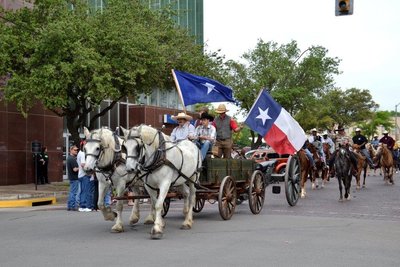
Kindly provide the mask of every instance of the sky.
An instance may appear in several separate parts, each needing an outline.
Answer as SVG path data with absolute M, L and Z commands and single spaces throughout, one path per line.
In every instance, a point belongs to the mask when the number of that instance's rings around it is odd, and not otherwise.
M 221 49 L 221 53 L 225 55 L 227 59 L 239 60 L 242 54 L 254 49 L 258 40 L 261 39 L 266 42 L 273 41 L 279 44 L 286 44 L 295 39 L 302 51 L 313 45 L 320 45 L 328 49 L 328 56 L 341 58 L 339 69 L 343 73 L 335 78 L 336 86 L 343 89 L 356 88 L 369 90 L 374 101 L 380 105 L 379 110 L 395 110 L 395 106 L 400 103 L 400 0 L 354 0 L 354 14 L 345 16 L 335 16 L 335 0 L 318 0 L 312 1 L 290 0 L 204 0 L 204 39 L 210 52 Z M 400 112 L 400 105 L 396 108 Z

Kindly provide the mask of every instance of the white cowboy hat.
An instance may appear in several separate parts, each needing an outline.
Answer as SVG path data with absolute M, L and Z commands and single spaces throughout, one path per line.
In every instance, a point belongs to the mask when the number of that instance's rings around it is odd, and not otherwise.
M 225 113 L 229 111 L 230 110 L 227 110 L 225 105 L 224 104 L 220 104 L 216 110 L 214 111 L 217 113 Z
M 388 134 L 389 133 L 386 129 L 383 133 L 384 134 Z
M 325 130 L 322 135 L 328 135 L 329 134 L 327 130 Z
M 177 113 L 179 114 L 175 116 L 171 116 L 172 119 L 176 121 L 179 119 L 184 119 L 188 121 L 192 120 L 192 117 L 188 115 L 183 112 L 179 113 Z
M 356 128 L 355 131 L 356 132 L 361 132 L 361 129 L 360 128 Z
M 310 131 L 313 132 L 317 132 L 317 130 L 318 129 L 314 128 Z

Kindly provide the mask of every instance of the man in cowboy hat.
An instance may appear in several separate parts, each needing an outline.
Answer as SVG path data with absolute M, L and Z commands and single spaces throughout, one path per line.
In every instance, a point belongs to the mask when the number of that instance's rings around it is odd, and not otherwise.
M 220 104 L 215 112 L 219 114 L 213 121 L 213 125 L 216 129 L 217 134 L 216 135 L 216 145 L 218 148 L 218 157 L 231 158 L 231 152 L 233 143 L 232 140 L 232 132 L 239 132 L 242 127 L 237 124 L 235 120 L 233 120 L 230 116 L 226 115 L 227 110 L 225 104 Z
M 357 170 L 357 159 L 353 152 L 352 153 L 349 149 L 353 144 L 352 138 L 346 135 L 345 131 L 343 127 L 338 127 L 337 132 L 338 132 L 335 137 L 335 144 L 336 152 L 338 151 L 340 147 L 344 147 L 346 149 L 350 159 L 353 166 L 354 171 Z M 336 153 L 334 153 L 329 162 L 330 176 L 333 177 L 334 171 L 333 165 L 336 158 Z
M 388 149 L 392 151 L 393 151 L 393 149 L 395 142 L 393 138 L 389 136 L 388 135 L 389 132 L 386 129 L 383 133 L 384 136 L 379 140 L 380 143 L 385 144 L 386 144 Z
M 182 112 L 177 114 L 179 115 L 170 117 L 174 120 L 178 122 L 178 126 L 174 128 L 171 134 L 171 141 L 176 142 L 187 139 L 192 140 L 195 138 L 195 129 L 193 125 L 189 123 L 192 119 L 192 117 Z
M 327 143 L 329 146 L 329 153 L 332 154 L 334 153 L 335 149 L 335 145 L 333 141 L 328 135 L 328 131 L 326 129 L 322 134 L 321 142 L 322 144 Z M 326 156 L 323 150 L 323 157 L 326 163 Z
M 201 150 L 202 160 L 204 160 L 207 154 L 207 153 L 212 146 L 215 141 L 216 135 L 216 130 L 214 126 L 209 123 L 214 120 L 214 117 L 205 112 L 204 111 L 201 115 L 200 119 L 201 121 L 201 125 L 197 126 L 195 131 L 196 137 L 197 138 L 196 143 L 200 149 Z
M 371 141 L 371 145 L 376 149 L 378 148 L 379 142 L 378 135 L 375 134 L 372 140 Z
M 365 146 L 368 142 L 368 140 L 365 136 L 361 134 L 361 130 L 360 128 L 356 128 L 355 132 L 356 134 L 352 139 L 353 143 L 359 145 L 360 147 L 360 152 L 366 157 L 371 169 L 375 169 L 374 163 L 373 162 L 368 151 Z

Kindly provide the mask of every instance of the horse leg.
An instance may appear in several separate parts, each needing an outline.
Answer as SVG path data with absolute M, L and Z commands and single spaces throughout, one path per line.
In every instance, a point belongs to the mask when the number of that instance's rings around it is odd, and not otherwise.
M 350 200 L 351 199 L 350 196 L 350 192 L 352 176 L 351 174 L 347 174 L 349 175 L 345 176 L 344 184 L 345 188 L 345 194 L 344 196 L 346 200 Z
M 148 193 L 150 197 L 150 204 L 151 210 L 144 220 L 144 224 L 154 224 L 155 218 L 155 204 L 157 200 L 157 195 L 158 195 L 157 191 L 152 189 L 153 188 L 147 187 L 145 184 L 145 188 Z
M 163 208 L 163 204 L 168 192 L 170 185 L 170 183 L 159 184 L 159 194 L 157 199 L 155 203 L 155 219 L 154 224 L 151 230 L 151 238 L 154 239 L 158 239 L 162 238 L 163 234 L 163 229 L 165 225 L 161 214 Z
M 98 179 L 99 183 L 98 184 L 99 188 L 98 207 L 102 213 L 104 220 L 109 221 L 114 221 L 114 220 L 117 215 L 116 213 L 111 210 L 111 207 L 106 207 L 104 203 L 104 199 L 106 194 L 106 191 L 109 190 L 110 186 L 108 182 L 103 179 Z
M 312 190 L 315 190 L 318 186 L 317 180 L 318 174 L 318 169 L 311 172 L 311 179 L 312 187 L 311 185 Z M 316 164 L 318 164 L 317 162 Z
M 140 200 L 136 198 L 132 200 L 133 204 L 131 214 L 129 220 L 129 224 L 132 225 L 136 224 L 139 221 L 140 217 L 139 201 Z M 139 189 L 136 185 L 132 189 L 133 195 L 136 196 L 134 195 L 138 196 L 140 194 Z
M 117 214 L 116 221 L 114 225 L 111 229 L 111 231 L 117 233 L 124 232 L 123 222 L 122 220 L 123 200 L 117 200 L 116 206 Z M 125 185 L 121 183 L 118 183 L 116 186 L 114 182 L 114 184 L 116 187 L 116 192 L 118 197 L 123 197 L 125 189 Z
M 340 194 L 339 201 L 343 201 L 342 186 L 342 179 L 341 175 L 337 174 L 337 177 L 339 185 L 339 190 Z
M 182 186 L 186 192 L 186 198 L 184 206 L 184 211 L 185 219 L 181 226 L 181 229 L 187 230 L 192 228 L 193 222 L 193 208 L 195 201 L 196 193 L 195 195 L 196 190 L 194 184 L 190 182 L 189 187 L 186 185 Z
M 302 172 L 301 175 L 301 179 L 300 183 L 301 189 L 300 197 L 303 198 L 307 197 L 306 196 L 305 184 L 308 177 L 308 173 L 305 169 L 304 171 L 300 171 Z
M 366 183 L 367 170 L 367 166 L 364 166 L 363 182 L 363 183 L 362 187 L 365 188 L 366 186 L 365 181 Z

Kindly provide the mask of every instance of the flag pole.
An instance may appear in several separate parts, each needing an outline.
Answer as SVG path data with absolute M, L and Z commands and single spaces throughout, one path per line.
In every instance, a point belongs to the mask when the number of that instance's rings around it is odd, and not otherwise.
M 171 69 L 171 70 L 174 80 L 178 94 L 180 99 L 182 103 L 183 109 L 184 112 L 187 113 L 186 108 L 184 103 L 182 94 L 180 86 L 178 82 L 175 74 L 174 69 Z

